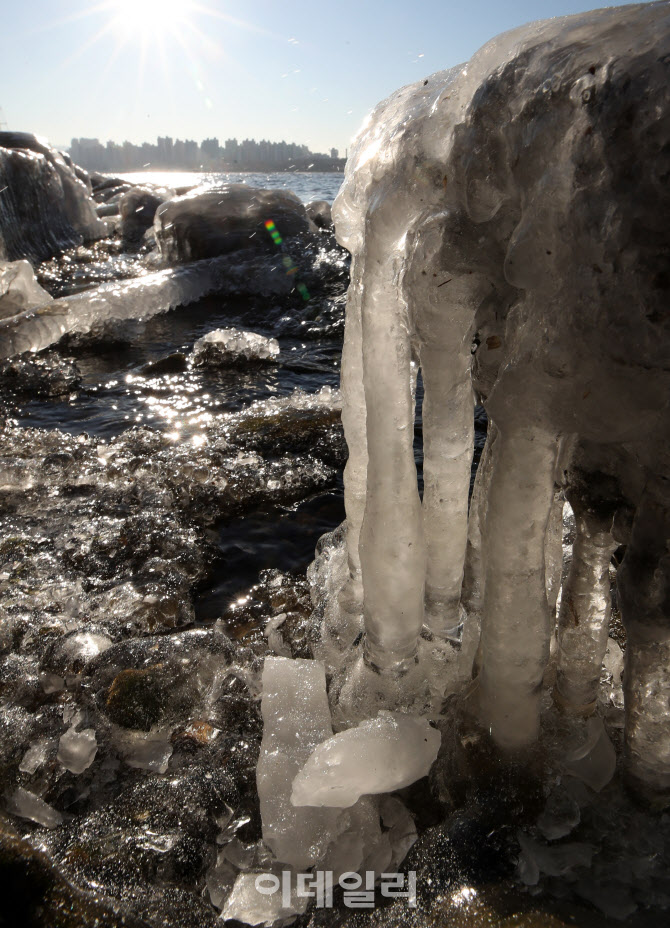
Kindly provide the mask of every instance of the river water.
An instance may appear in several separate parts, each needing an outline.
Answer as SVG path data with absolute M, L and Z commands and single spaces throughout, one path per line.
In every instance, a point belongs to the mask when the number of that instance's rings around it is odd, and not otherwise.
M 324 292 L 290 306 L 244 299 L 205 298 L 198 303 L 145 321 L 132 321 L 114 328 L 114 338 L 87 339 L 70 351 L 84 378 L 75 396 L 30 400 L 21 406 L 18 419 L 21 425 L 51 428 L 109 439 L 136 425 L 169 433 L 177 441 L 190 442 L 199 431 L 217 420 L 254 403 L 291 394 L 296 389 L 313 394 L 325 386 L 338 389 L 347 270 L 344 253 L 333 250 L 331 236 L 324 236 L 323 259 L 337 278 Z M 266 505 L 220 527 L 221 560 L 214 581 L 197 599 L 197 614 L 205 619 L 217 618 L 239 591 L 253 585 L 261 569 L 303 570 L 311 559 L 318 536 L 334 528 L 344 517 L 340 475 L 329 488 L 288 507 Z M 231 326 L 278 339 L 281 348 L 280 363 L 271 367 L 242 370 L 194 370 L 146 375 L 146 365 L 172 355 L 187 354 L 196 340 L 213 329 Z M 329 173 L 221 174 L 145 172 L 123 175 L 127 181 L 173 187 L 243 183 L 253 186 L 291 189 L 304 201 L 323 199 L 332 202 L 342 182 L 342 174 Z M 64 284 L 56 270 L 50 284 L 60 295 L 87 288 L 102 278 L 124 277 L 137 272 L 138 264 L 123 254 L 83 263 Z

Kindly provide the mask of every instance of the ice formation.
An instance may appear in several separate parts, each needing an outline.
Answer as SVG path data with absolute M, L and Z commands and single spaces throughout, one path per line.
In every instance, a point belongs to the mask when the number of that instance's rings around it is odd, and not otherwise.
M 291 801 L 294 806 L 318 806 L 344 808 L 352 806 L 362 795 L 394 792 L 427 775 L 437 756 L 440 744 L 440 733 L 424 719 L 398 713 L 384 712 L 376 718 L 363 721 L 358 726 L 337 734 L 318 745 L 293 781 Z
M 45 304 L 51 300 L 51 295 L 38 284 L 31 266 L 27 259 L 11 262 L 0 262 L 0 319 L 10 317 L 32 308 Z
M 86 173 L 67 162 L 64 156 L 45 141 L 27 133 L 5 131 L 0 134 L 0 259 L 10 260 L 26 258 L 41 260 L 69 246 L 102 237 L 107 234 L 107 225 L 97 217 L 90 195 L 91 189 Z
M 192 363 L 197 367 L 206 367 L 229 366 L 242 363 L 275 361 L 280 352 L 278 340 L 253 333 L 232 328 L 214 330 L 196 341 L 193 346 Z
M 196 188 L 186 195 L 172 199 L 157 209 L 154 225 L 156 241 L 164 262 L 171 264 L 213 257 L 243 249 L 258 251 L 276 250 L 276 246 L 267 223 L 283 238 L 309 231 L 309 223 L 304 205 L 291 191 L 256 188 L 243 184 L 230 184 L 220 187 L 206 187 Z
M 345 474 L 349 576 L 339 598 L 342 618 L 364 612 L 366 660 L 380 671 L 406 670 L 415 659 L 423 623 L 437 639 L 454 639 L 466 614 L 463 660 L 475 652 L 476 692 L 482 722 L 503 749 L 523 748 L 538 736 L 540 697 L 560 579 L 560 513 L 566 493 L 579 527 L 574 565 L 562 591 L 556 701 L 575 714 L 591 712 L 607 639 L 609 557 L 617 545 L 628 545 L 617 579 L 626 631 L 626 753 L 628 777 L 653 796 L 670 794 L 670 651 L 667 541 L 670 531 L 668 400 L 668 185 L 670 4 L 664 2 L 615 8 L 528 25 L 489 42 L 471 61 L 400 90 L 374 110 L 355 142 L 333 212 L 338 240 L 353 253 L 342 370 L 343 418 L 350 455 Z M 473 439 L 473 390 L 489 415 L 489 432 L 469 512 L 468 495 Z M 413 452 L 414 388 L 418 368 L 423 381 L 423 499 L 419 493 Z
M 167 269 L 133 279 L 106 283 L 94 289 L 50 301 L 41 306 L 0 321 L 0 358 L 9 357 L 29 351 L 36 352 L 56 342 L 66 333 L 86 333 L 95 327 L 128 319 L 145 319 L 176 307 L 190 304 L 213 292 L 236 293 L 241 292 L 268 295 L 287 295 L 294 285 L 281 266 L 273 266 L 267 259 L 259 258 L 248 261 L 231 261 L 225 257 L 198 261 L 173 269 Z

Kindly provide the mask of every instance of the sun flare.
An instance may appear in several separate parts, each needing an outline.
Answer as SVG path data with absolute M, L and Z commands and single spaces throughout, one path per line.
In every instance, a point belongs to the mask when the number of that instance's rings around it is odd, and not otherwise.
M 113 29 L 127 38 L 136 37 L 141 40 L 151 36 L 158 37 L 167 33 L 176 33 L 181 29 L 192 25 L 192 16 L 195 5 L 187 0 L 113 0 L 110 5 Z

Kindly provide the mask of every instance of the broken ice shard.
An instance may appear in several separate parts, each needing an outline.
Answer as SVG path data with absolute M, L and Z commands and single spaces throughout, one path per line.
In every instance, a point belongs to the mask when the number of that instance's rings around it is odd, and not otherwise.
M 440 733 L 424 719 L 399 713 L 381 712 L 377 718 L 365 720 L 356 727 L 339 733 L 319 744 L 293 781 L 291 800 L 294 806 L 318 806 L 342 808 L 351 806 L 363 795 L 385 793 L 402 788 L 427 775 L 437 756 L 441 740 Z

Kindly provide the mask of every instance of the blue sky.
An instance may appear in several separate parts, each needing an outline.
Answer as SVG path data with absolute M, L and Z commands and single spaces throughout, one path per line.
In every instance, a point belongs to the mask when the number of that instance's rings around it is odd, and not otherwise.
M 162 135 L 193 138 L 261 137 L 307 144 L 314 151 L 344 149 L 370 109 L 394 89 L 468 58 L 476 49 L 495 34 L 532 20 L 584 11 L 599 4 L 577 0 L 385 0 L 249 0 L 247 4 L 225 0 L 90 0 L 6 0 L 0 43 L 0 103 L 7 126 L 48 136 L 54 144 L 68 145 L 73 135 L 140 142 Z M 145 20 L 157 5 L 164 12 L 151 24 Z

